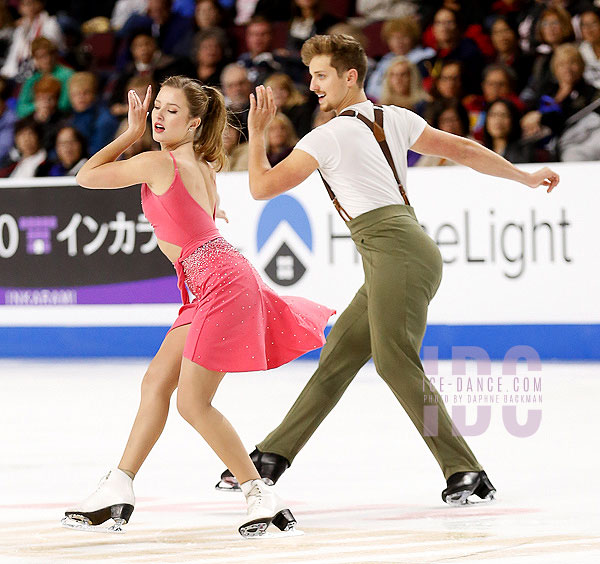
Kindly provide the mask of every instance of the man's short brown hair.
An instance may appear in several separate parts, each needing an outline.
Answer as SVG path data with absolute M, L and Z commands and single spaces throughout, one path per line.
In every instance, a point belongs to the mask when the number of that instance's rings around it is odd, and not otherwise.
M 302 61 L 307 67 L 315 56 L 324 55 L 331 55 L 331 66 L 336 69 L 338 76 L 342 76 L 342 73 L 351 69 L 355 69 L 358 74 L 357 83 L 359 87 L 363 87 L 367 69 L 367 57 L 365 51 L 358 41 L 348 35 L 340 34 L 332 35 L 315 35 L 304 43 L 301 52 Z

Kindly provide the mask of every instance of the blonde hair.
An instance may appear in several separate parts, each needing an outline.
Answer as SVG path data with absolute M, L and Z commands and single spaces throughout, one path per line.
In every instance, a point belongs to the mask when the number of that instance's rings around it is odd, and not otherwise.
M 286 103 L 284 107 L 288 108 L 294 106 L 302 104 L 306 102 L 305 96 L 301 94 L 299 90 L 297 89 L 289 75 L 282 73 L 274 73 L 264 81 L 265 86 L 278 87 L 286 90 L 289 95 Z
M 227 112 L 223 95 L 220 91 L 215 88 L 204 85 L 198 80 L 179 75 L 167 78 L 160 87 L 169 87 L 182 90 L 188 103 L 189 111 L 191 118 L 201 118 L 201 124 L 196 130 L 193 142 L 193 147 L 197 157 L 215 165 L 217 171 L 223 169 L 227 158 L 223 145 L 223 132 L 227 123 Z
M 298 142 L 298 138 L 293 125 L 291 121 L 285 114 L 278 112 L 273 118 L 267 129 L 266 134 L 266 140 L 265 144 L 267 153 L 271 151 L 271 148 L 269 140 L 269 129 L 275 124 L 279 124 L 283 125 L 286 130 L 286 138 L 285 143 L 288 147 L 292 147 Z
M 409 37 L 412 40 L 413 46 L 419 42 L 421 35 L 420 25 L 413 18 L 407 17 L 403 18 L 400 18 L 386 21 L 381 28 L 381 38 L 387 43 L 392 34 L 401 33 Z
M 556 47 L 552 56 L 550 64 L 553 75 L 556 75 L 556 66 L 559 60 L 562 59 L 575 60 L 579 65 L 582 75 L 585 68 L 585 62 L 579 50 L 575 44 L 569 43 L 565 43 Z
M 72 75 L 68 83 L 69 89 L 76 87 L 87 87 L 91 88 L 95 92 L 97 92 L 97 81 L 96 77 L 93 73 L 86 71 L 82 72 L 77 72 Z
M 357 85 L 362 89 L 367 69 L 367 57 L 364 49 L 358 41 L 349 35 L 337 34 L 333 35 L 316 35 L 307 40 L 303 45 L 301 51 L 302 62 L 308 67 L 310 62 L 315 56 L 324 55 L 331 55 L 330 64 L 336 71 L 339 77 L 344 72 L 354 68 L 357 72 Z
M 381 98 L 380 102 L 383 104 L 389 104 L 411 109 L 420 101 L 429 99 L 429 96 L 423 88 L 420 74 L 416 66 L 403 56 L 398 56 L 393 58 L 385 73 Z M 409 93 L 405 95 L 393 92 L 390 83 L 390 73 L 392 69 L 401 65 L 406 65 L 410 73 L 410 82 Z

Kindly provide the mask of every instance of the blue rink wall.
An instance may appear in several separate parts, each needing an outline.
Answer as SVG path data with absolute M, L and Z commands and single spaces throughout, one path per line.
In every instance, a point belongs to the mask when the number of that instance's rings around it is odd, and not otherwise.
M 542 360 L 553 360 L 570 361 L 577 360 L 600 361 L 600 325 L 472 325 L 464 326 L 430 325 L 426 331 L 423 347 L 437 347 L 437 356 L 440 360 L 451 359 L 453 347 L 477 347 L 484 350 L 491 360 L 502 360 L 512 347 L 525 345 L 534 349 Z M 151 357 L 156 353 L 169 327 L 154 327 L 150 326 L 130 327 L 0 327 L 0 357 L 54 358 L 75 357 Z M 302 359 L 318 359 L 320 349 L 306 354 Z
M 502 360 L 513 347 L 527 347 L 543 360 L 600 361 L 600 230 L 597 215 L 600 208 L 600 191 L 593 179 L 600 178 L 600 162 L 551 164 L 561 177 L 561 183 L 551 194 L 456 166 L 408 170 L 407 189 L 420 224 L 438 245 L 444 263 L 443 280 L 429 309 L 423 356 L 450 360 L 458 347 L 473 347 L 492 360 Z M 22 180 L 0 179 L 0 357 L 54 358 L 95 357 L 152 357 L 157 350 L 181 304 L 171 264 L 160 253 L 150 224 L 141 212 L 139 187 L 107 191 L 80 189 L 71 178 Z M 317 175 L 313 175 L 295 189 L 270 201 L 257 203 L 249 196 L 247 173 L 223 173 L 216 177 L 222 204 L 231 222 L 217 224 L 221 234 L 246 256 L 266 282 L 282 295 L 304 296 L 342 312 L 364 281 L 363 266 L 345 225 L 335 212 Z M 519 165 L 526 170 L 538 169 L 539 165 Z M 316 359 L 320 351 L 313 351 L 304 357 Z

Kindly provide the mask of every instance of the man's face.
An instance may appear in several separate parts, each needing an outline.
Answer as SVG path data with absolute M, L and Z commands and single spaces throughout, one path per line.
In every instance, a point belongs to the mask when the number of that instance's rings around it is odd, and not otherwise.
M 213 65 L 218 63 L 222 59 L 223 55 L 221 46 L 215 37 L 209 37 L 202 41 L 198 47 L 197 58 L 199 62 L 208 65 Z
M 249 52 L 254 56 L 271 50 L 272 33 L 270 24 L 266 22 L 256 22 L 248 25 L 246 32 L 246 43 Z
M 131 51 L 134 61 L 138 63 L 147 64 L 151 62 L 156 50 L 156 44 L 154 39 L 145 35 L 139 35 L 134 38 L 131 45 Z
M 249 103 L 249 96 L 252 91 L 252 86 L 247 76 L 245 69 L 241 68 L 232 68 L 227 72 L 223 78 L 222 85 L 224 94 L 231 102 L 233 106 L 242 107 Z
M 170 12 L 170 2 L 167 0 L 148 0 L 148 4 L 147 13 L 152 20 L 159 25 L 165 24 L 169 18 Z
M 347 76 L 349 71 L 343 72 L 341 78 L 338 74 L 335 68 L 331 66 L 331 55 L 317 55 L 311 60 L 309 66 L 309 71 L 311 76 L 310 89 L 317 95 L 320 111 L 325 112 L 336 110 L 348 92 Z

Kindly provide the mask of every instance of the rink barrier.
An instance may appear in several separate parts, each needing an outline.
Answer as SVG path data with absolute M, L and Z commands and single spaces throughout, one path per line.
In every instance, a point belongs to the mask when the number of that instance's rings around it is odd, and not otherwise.
M 550 164 L 561 176 L 561 185 L 550 195 L 542 189 L 532 190 L 513 182 L 478 174 L 463 167 L 437 167 L 409 170 L 406 186 L 420 223 L 438 245 L 444 264 L 442 284 L 430 305 L 425 345 L 439 347 L 439 358 L 450 358 L 452 345 L 483 348 L 491 358 L 500 359 L 512 346 L 529 345 L 544 359 L 600 360 L 600 294 L 597 290 L 600 273 L 600 254 L 597 248 L 597 211 L 600 207 L 600 193 L 592 179 L 600 177 L 600 162 Z M 0 179 L 0 357 L 46 357 L 149 356 L 155 352 L 166 331 L 177 315 L 179 295 L 171 266 L 158 250 L 150 226 L 141 212 L 139 188 L 105 191 L 82 190 L 71 178 L 18 180 Z M 291 191 L 267 202 L 254 202 L 248 191 L 248 173 L 224 173 L 216 176 L 222 203 L 231 223 L 217 223 L 224 237 L 238 248 L 278 294 L 304 296 L 342 312 L 364 280 L 362 265 L 346 227 L 333 209 L 316 174 Z M 527 171 L 540 165 L 518 165 Z
M 542 360 L 576 361 L 600 361 L 600 324 L 578 325 L 545 325 L 429 325 L 422 346 L 437 347 L 437 359 L 442 360 L 452 359 L 452 347 L 477 347 L 485 351 L 491 360 L 503 360 L 508 350 L 516 346 L 525 345 L 533 348 Z M 47 358 L 152 357 L 157 351 L 169 327 L 147 326 L 132 327 L 122 326 L 118 327 L 0 327 L 0 357 Z M 302 359 L 315 360 L 319 358 L 320 348 L 304 355 Z

